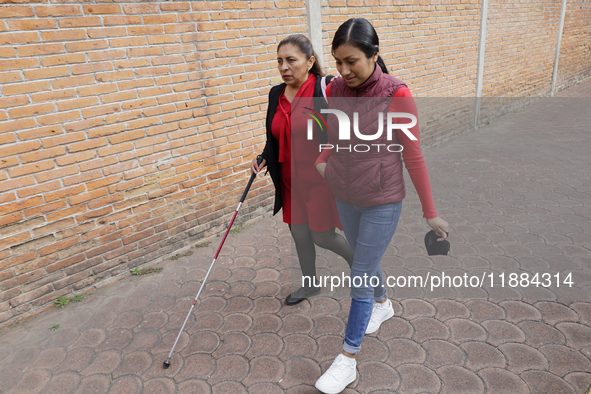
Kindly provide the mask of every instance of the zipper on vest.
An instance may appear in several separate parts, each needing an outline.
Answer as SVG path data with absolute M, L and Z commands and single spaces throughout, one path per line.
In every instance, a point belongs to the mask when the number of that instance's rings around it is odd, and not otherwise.
M 346 165 L 346 191 L 348 203 L 351 204 L 350 189 L 350 183 L 349 178 L 350 180 L 349 161 L 349 155 L 346 155 L 346 161 L 345 159 Z M 354 88 L 355 96 L 355 102 L 353 108 L 355 109 L 358 103 L 358 99 L 359 95 L 357 90 L 355 89 Z
M 350 205 L 351 203 L 351 201 L 349 187 L 350 184 L 349 179 L 349 155 L 346 155 L 346 185 L 347 201 Z
M 350 180 L 349 159 L 349 155 L 347 155 L 346 158 L 346 176 L 347 192 L 347 196 L 350 204 L 352 204 L 350 194 L 350 183 L 349 178 Z M 355 93 L 354 109 L 357 108 L 359 96 L 359 91 L 356 89 L 354 89 Z

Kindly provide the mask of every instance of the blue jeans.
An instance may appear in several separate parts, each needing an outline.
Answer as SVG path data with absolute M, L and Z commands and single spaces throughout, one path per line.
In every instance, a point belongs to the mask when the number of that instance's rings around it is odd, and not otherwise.
M 347 352 L 357 354 L 359 350 L 372 313 L 374 301 L 383 301 L 388 297 L 380 262 L 394 234 L 400 217 L 402 202 L 372 207 L 362 207 L 342 202 L 336 199 L 340 220 L 346 237 L 354 253 L 354 260 L 351 270 L 351 306 L 347 324 L 343 348 Z

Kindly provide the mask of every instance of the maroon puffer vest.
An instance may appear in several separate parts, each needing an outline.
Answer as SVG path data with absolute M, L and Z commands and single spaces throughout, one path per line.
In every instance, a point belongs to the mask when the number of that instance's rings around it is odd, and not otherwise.
M 383 113 L 383 131 L 380 139 L 369 141 L 358 139 L 353 131 L 353 115 L 349 116 L 351 124 L 351 139 L 339 141 L 339 128 L 337 116 L 326 113 L 323 118 L 327 119 L 329 144 L 333 144 L 325 172 L 325 179 L 336 198 L 341 201 L 364 207 L 368 207 L 396 203 L 405 198 L 405 187 L 403 177 L 403 167 L 400 153 L 387 151 L 386 146 L 394 144 L 400 144 L 396 132 L 392 132 L 392 139 L 387 141 L 387 114 L 391 99 L 400 87 L 407 86 L 404 82 L 385 73 L 376 64 L 376 69 L 367 81 L 355 88 L 349 88 L 341 77 L 332 81 L 330 93 L 330 108 L 342 110 L 350 115 L 352 111 L 358 112 L 359 116 L 358 128 L 361 135 L 375 135 L 378 129 L 379 112 Z M 372 148 L 369 152 L 355 151 L 355 146 L 364 151 L 367 144 Z M 351 147 L 351 151 L 342 149 L 336 149 L 337 144 L 341 147 Z M 379 150 L 371 144 L 385 144 Z M 384 99 L 369 99 L 380 97 Z M 338 99 L 340 96 L 347 99 Z

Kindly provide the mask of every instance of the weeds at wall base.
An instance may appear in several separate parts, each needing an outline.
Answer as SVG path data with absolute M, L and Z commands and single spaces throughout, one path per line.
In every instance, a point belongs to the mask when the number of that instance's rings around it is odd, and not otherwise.
M 153 273 L 158 273 L 162 271 L 164 269 L 161 267 L 149 268 L 141 269 L 138 267 L 136 267 L 132 270 L 131 271 L 132 275 L 145 275 Z
M 172 256 L 171 259 L 172 260 L 176 260 L 182 257 L 189 256 L 193 254 L 193 252 L 189 250 L 189 251 L 186 252 L 181 254 L 182 253 L 178 253 Z

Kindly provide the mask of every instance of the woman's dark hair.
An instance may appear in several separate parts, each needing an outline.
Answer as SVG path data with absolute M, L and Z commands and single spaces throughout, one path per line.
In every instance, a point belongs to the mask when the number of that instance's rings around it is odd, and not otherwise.
M 300 52 L 306 56 L 306 60 L 309 60 L 312 55 L 316 59 L 310 71 L 310 72 L 316 75 L 323 76 L 325 75 L 319 62 L 319 59 L 314 50 L 312 44 L 309 39 L 305 36 L 301 34 L 295 34 L 287 37 L 282 40 L 277 47 L 277 51 L 282 46 L 286 44 L 291 44 L 297 47 L 300 51 Z
M 332 52 L 342 45 L 348 44 L 359 49 L 365 54 L 367 58 L 371 58 L 375 53 L 379 51 L 379 39 L 377 33 L 371 23 L 367 20 L 363 18 L 352 18 L 340 25 L 336 32 L 332 42 Z M 384 73 L 388 73 L 387 67 L 379 54 L 377 62 Z

